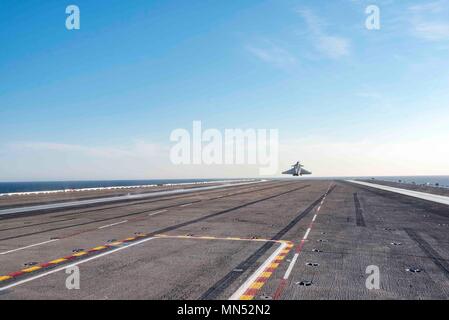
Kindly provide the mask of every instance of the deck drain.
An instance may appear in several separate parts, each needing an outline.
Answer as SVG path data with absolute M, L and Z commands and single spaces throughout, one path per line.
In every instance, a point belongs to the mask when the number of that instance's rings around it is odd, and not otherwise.
M 316 241 L 321 242 L 326 242 L 329 240 L 323 239 L 319 239 Z
M 306 263 L 307 266 L 316 267 L 320 266 L 319 265 L 318 263 L 310 262 Z
M 255 240 L 260 238 L 257 236 L 253 236 L 252 235 L 251 239 Z
M 419 273 L 423 271 L 423 270 L 419 268 L 411 267 L 412 268 L 407 268 L 406 271 L 414 273 Z
M 305 280 L 305 281 L 296 282 L 295 284 L 301 286 L 307 286 L 305 287 L 310 286 L 312 285 L 312 281 Z
M 390 228 L 384 228 L 384 230 L 389 231 L 396 231 L 396 229 Z
M 263 294 L 259 297 L 263 300 L 272 300 L 273 298 L 274 297 L 264 294 Z
M 391 245 L 397 246 L 401 246 L 403 244 L 399 242 L 392 242 Z
M 191 233 L 186 235 L 188 236 L 186 237 L 193 237 L 195 235 Z
M 73 249 L 72 252 L 75 253 L 83 252 L 84 250 L 85 249 L 77 248 L 75 249 Z
M 314 249 L 316 248 L 312 249 L 312 252 L 316 252 L 319 253 L 324 252 L 322 250 L 318 249 Z
M 325 232 L 321 232 L 322 235 L 328 234 Z
M 37 262 L 28 262 L 23 264 L 25 265 L 23 266 L 29 267 L 37 265 Z
M 109 243 L 115 242 L 118 240 L 116 239 L 111 239 L 106 241 Z

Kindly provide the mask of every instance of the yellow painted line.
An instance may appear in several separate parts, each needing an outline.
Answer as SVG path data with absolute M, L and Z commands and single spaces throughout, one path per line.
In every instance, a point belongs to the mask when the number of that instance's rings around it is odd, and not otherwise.
M 272 274 L 272 272 L 264 272 L 259 276 L 262 278 L 269 278 Z
M 265 283 L 263 282 L 254 282 L 251 286 L 252 289 L 258 289 L 262 288 Z
M 269 267 L 270 268 L 277 268 L 279 265 L 279 263 L 276 263 L 274 262 L 270 264 Z
M 243 240 L 241 238 L 233 237 L 228 237 L 225 239 L 234 240 Z
M 289 254 L 287 253 L 291 250 L 285 249 L 283 250 L 282 250 L 280 254 Z
M 105 246 L 99 246 L 94 248 L 93 248 L 89 251 L 97 251 L 102 250 L 108 248 Z
M 4 281 L 12 278 L 13 277 L 7 276 L 0 276 L 0 281 Z
M 87 252 L 76 252 L 78 253 L 74 253 L 73 256 L 77 257 L 82 256 L 87 254 Z
M 275 263 L 277 261 L 281 261 L 286 257 L 284 256 L 277 256 L 275 260 L 274 259 Z
M 128 237 L 130 238 L 126 238 L 125 241 L 131 241 L 137 239 L 134 237 Z
M 198 238 L 204 239 L 213 240 L 218 239 L 214 237 L 202 236 L 204 237 L 200 237 Z
M 43 267 L 38 266 L 34 266 L 26 269 L 24 269 L 20 271 L 25 272 L 27 273 L 35 271 L 40 269 Z
M 58 259 L 48 262 L 51 264 L 57 264 L 62 262 L 67 261 L 67 259 L 61 258 L 59 259 Z
M 253 298 L 253 296 L 247 295 L 243 295 L 238 299 L 243 300 L 252 300 Z
M 123 244 L 123 242 L 119 241 L 115 242 L 114 242 L 109 245 L 111 246 L 117 246 Z

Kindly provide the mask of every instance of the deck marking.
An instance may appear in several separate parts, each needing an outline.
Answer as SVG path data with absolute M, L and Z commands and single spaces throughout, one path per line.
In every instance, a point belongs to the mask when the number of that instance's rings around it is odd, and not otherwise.
M 0 292 L 17 286 L 34 280 L 38 279 L 69 268 L 97 259 L 116 252 L 123 250 L 142 243 L 155 239 L 154 237 L 151 237 L 117 248 L 83 260 L 73 263 L 72 264 L 55 269 L 49 271 L 17 282 L 4 287 L 0 287 Z
M 191 205 L 194 203 L 189 203 L 181 205 L 178 207 L 186 207 Z
M 299 255 L 299 253 L 295 253 L 295 254 L 289 265 L 289 266 L 283 278 L 283 279 L 287 280 L 288 279 L 293 268 Z
M 148 214 L 148 216 L 153 216 L 167 211 L 166 208 L 165 210 L 161 210 Z
M 281 242 L 280 245 L 269 257 L 252 275 L 252 276 L 247 279 L 228 300 L 234 300 L 245 299 L 249 298 L 249 295 L 246 295 L 247 290 L 251 287 L 253 283 L 258 282 L 257 280 L 261 278 L 264 274 L 266 277 L 265 269 L 272 263 L 273 263 L 276 258 L 287 246 L 287 242 Z M 253 296 L 248 300 L 250 300 L 255 296 Z
M 34 244 L 19 248 L 10 250 L 3 252 L 0 253 L 0 255 L 4 255 L 9 253 L 13 253 L 14 252 L 19 251 L 33 247 L 41 245 L 50 243 L 56 241 L 60 240 L 58 239 L 53 239 L 51 240 L 50 240 Z
M 303 238 L 303 240 L 307 240 L 309 234 L 311 230 L 311 227 L 309 227 L 306 232 Z
M 115 223 L 110 224 L 99 227 L 98 229 L 102 229 L 114 226 L 128 222 L 128 220 L 125 220 Z
M 275 292 L 273 296 L 274 300 L 278 300 L 281 296 L 284 290 L 287 285 L 287 281 L 292 271 L 303 248 L 315 221 L 324 202 L 326 195 L 322 199 L 321 205 L 317 208 L 316 213 L 313 217 L 311 222 L 303 238 L 298 246 L 297 246 L 295 254 L 288 267 Z M 326 194 L 330 193 L 331 185 L 330 185 Z

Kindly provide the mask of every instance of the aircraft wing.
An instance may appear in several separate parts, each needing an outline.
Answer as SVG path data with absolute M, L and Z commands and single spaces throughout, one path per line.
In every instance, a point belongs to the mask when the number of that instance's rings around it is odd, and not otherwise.
M 295 168 L 290 168 L 292 169 L 282 172 L 282 174 L 295 174 Z
M 304 169 L 301 169 L 301 175 L 307 175 L 312 174 L 312 173 Z

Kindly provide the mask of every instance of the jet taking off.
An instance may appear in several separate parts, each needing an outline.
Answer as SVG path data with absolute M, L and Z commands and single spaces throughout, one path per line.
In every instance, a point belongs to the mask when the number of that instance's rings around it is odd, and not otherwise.
M 303 165 L 301 165 L 299 161 L 295 164 L 291 166 L 293 167 L 291 169 L 281 173 L 284 174 L 290 174 L 294 176 L 299 176 L 312 174 L 312 173 L 304 169 L 303 170 Z

